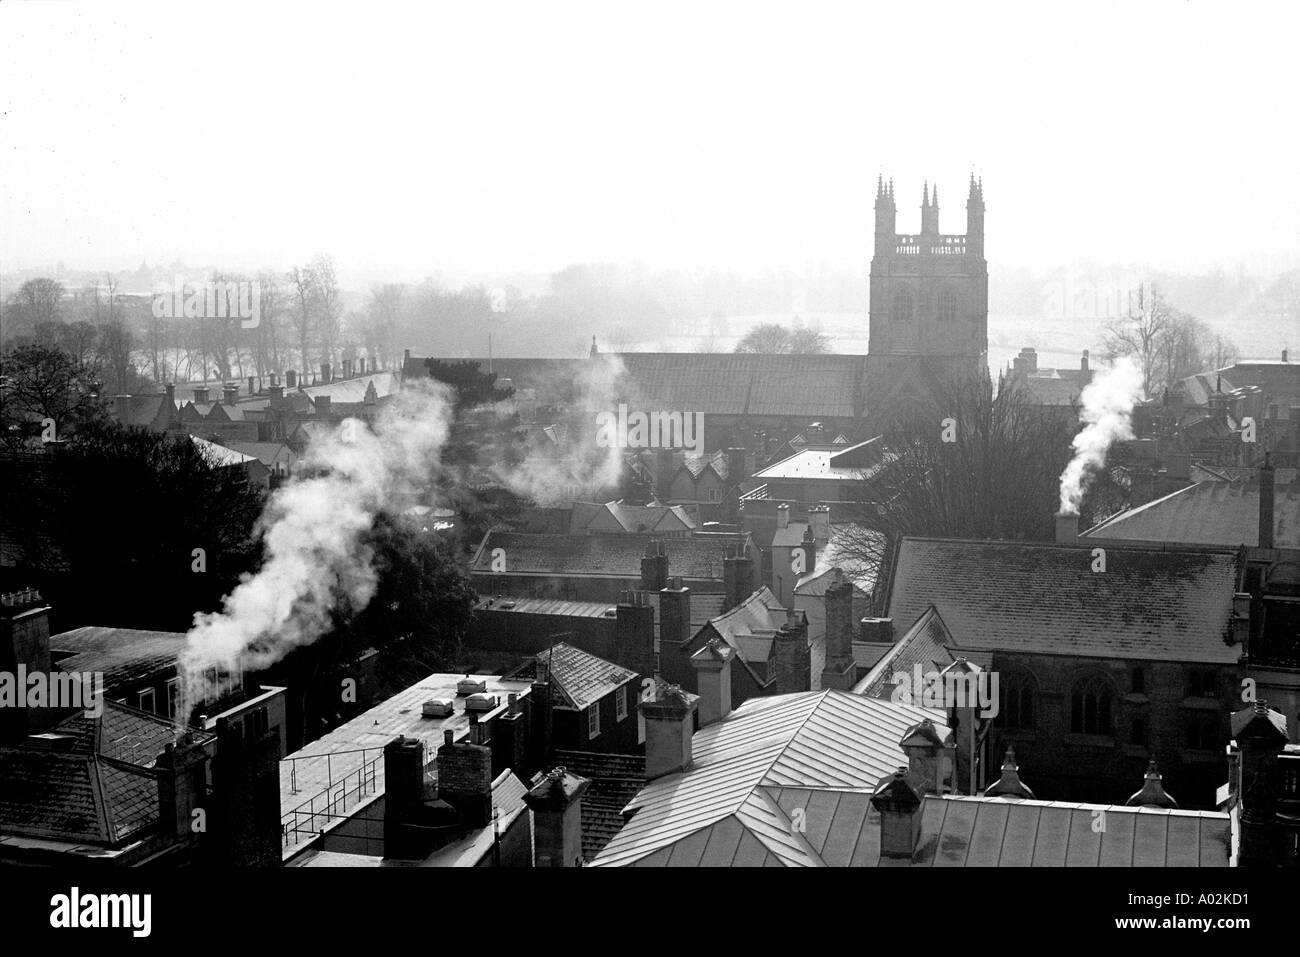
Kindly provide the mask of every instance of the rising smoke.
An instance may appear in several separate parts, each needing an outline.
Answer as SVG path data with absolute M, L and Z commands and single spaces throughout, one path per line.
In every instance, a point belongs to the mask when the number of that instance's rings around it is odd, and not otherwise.
M 622 385 L 627 381 L 625 366 L 616 354 L 605 354 L 581 365 L 581 370 L 571 381 L 544 383 L 539 391 L 553 393 L 564 391 L 569 399 L 564 431 L 559 444 L 550 448 L 540 444 L 530 447 L 522 463 L 511 469 L 491 468 L 494 477 L 501 485 L 543 507 L 589 497 L 621 482 L 624 449 L 599 446 L 596 441 L 597 415 L 614 407 Z
M 258 572 L 246 576 L 225 599 L 220 612 L 197 614 L 181 658 L 183 720 L 188 719 L 188 709 L 214 696 L 208 670 L 229 671 L 238 663 L 249 669 L 264 669 L 298 647 L 310 644 L 330 629 L 337 614 L 360 612 L 374 596 L 378 580 L 371 551 L 363 541 L 381 510 L 401 507 L 414 494 L 431 486 L 449 430 L 452 405 L 447 388 L 432 381 L 408 382 L 370 427 L 358 419 L 346 419 L 338 427 L 312 441 L 293 479 L 273 493 L 259 522 L 267 556 Z
M 1081 394 L 1082 409 L 1079 417 L 1086 425 L 1073 439 L 1074 456 L 1060 476 L 1060 513 L 1077 514 L 1090 478 L 1104 463 L 1108 449 L 1115 441 L 1133 439 L 1131 419 L 1132 410 L 1142 393 L 1142 375 L 1137 363 L 1122 356 L 1112 367 L 1099 373 Z

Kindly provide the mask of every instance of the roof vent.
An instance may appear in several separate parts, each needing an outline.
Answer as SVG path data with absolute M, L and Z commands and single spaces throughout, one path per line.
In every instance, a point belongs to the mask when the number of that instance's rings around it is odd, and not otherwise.
M 604 610 L 603 616 L 609 618 L 613 618 L 617 617 L 617 607 L 609 607 Z
M 516 602 L 512 601 L 506 601 L 501 603 L 496 607 L 500 610 L 511 610 L 516 608 Z
M 71 751 L 77 739 L 74 735 L 48 732 L 26 736 L 25 743 L 28 747 L 44 750 L 57 751 Z
M 482 679 L 476 679 L 467 675 L 457 683 L 457 696 L 464 696 L 486 692 L 486 681 Z
M 454 711 L 454 701 L 450 699 L 433 698 L 424 702 L 422 706 L 422 717 L 443 718 L 452 715 Z
M 483 693 L 477 693 L 469 696 L 466 703 L 465 707 L 467 711 L 480 712 L 484 712 L 492 710 L 498 706 L 500 699 L 496 696 Z

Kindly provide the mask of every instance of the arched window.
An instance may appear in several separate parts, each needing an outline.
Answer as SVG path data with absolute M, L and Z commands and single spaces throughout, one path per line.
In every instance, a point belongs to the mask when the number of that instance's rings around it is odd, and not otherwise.
M 1000 678 L 1000 700 L 999 712 L 994 719 L 996 725 L 1008 729 L 1029 730 L 1035 728 L 1036 699 L 1037 693 L 1036 682 L 1028 672 L 1021 671 L 1003 672 Z
M 915 309 L 915 298 L 910 287 L 904 286 L 895 291 L 893 305 L 893 317 L 895 321 L 910 321 L 913 317 Z
M 938 320 L 946 322 L 956 321 L 958 304 L 956 293 L 950 289 L 944 289 L 938 295 Z
M 1075 733 L 1099 735 L 1110 735 L 1112 731 L 1112 712 L 1113 692 L 1108 682 L 1099 676 L 1089 676 L 1079 680 L 1074 684 L 1071 694 L 1071 730 Z

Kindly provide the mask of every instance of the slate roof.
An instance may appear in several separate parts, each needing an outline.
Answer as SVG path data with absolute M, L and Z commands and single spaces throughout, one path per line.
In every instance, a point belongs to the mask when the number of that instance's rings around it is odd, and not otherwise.
M 824 595 L 834 569 L 839 568 L 858 590 L 869 596 L 874 590 L 879 572 L 878 563 L 872 564 L 857 553 L 868 540 L 874 540 L 882 555 L 885 550 L 885 535 L 845 523 L 830 525 L 830 539 L 820 544 L 816 552 L 814 568 L 797 580 L 795 595 L 819 597 Z
M 622 370 L 610 400 L 640 403 L 641 407 L 731 415 L 772 416 L 781 418 L 816 417 L 855 417 L 865 413 L 866 355 L 770 355 L 723 353 L 602 353 L 593 359 L 537 358 L 492 359 L 493 370 L 499 378 L 510 378 L 518 390 L 574 378 L 592 370 L 594 361 L 620 363 Z M 412 357 L 403 364 L 403 375 L 414 378 L 427 376 L 423 358 Z M 475 357 L 481 368 L 487 370 L 487 359 Z M 445 358 L 446 362 L 467 361 L 459 358 Z
M 127 403 L 127 414 L 124 420 L 119 417 L 116 401 L 109 411 L 110 415 L 124 425 L 133 426 L 151 426 L 158 420 L 160 413 L 166 412 L 166 405 L 167 397 L 165 393 L 147 395 L 131 395 Z
M 715 473 L 723 482 L 729 477 L 729 466 L 726 453 L 723 449 L 707 454 L 687 454 L 682 456 L 681 468 L 685 468 L 693 479 L 698 479 L 708 468 L 712 468 Z
M 492 530 L 485 537 L 471 566 L 472 571 L 491 575 L 492 551 L 504 547 L 507 557 L 507 575 L 530 574 L 550 576 L 577 576 L 641 578 L 641 562 L 646 546 L 643 538 L 631 536 L 531 534 Z M 669 575 L 693 581 L 722 581 L 725 549 L 735 538 L 716 540 L 692 538 L 667 538 L 661 543 L 669 558 Z
M 1105 573 L 1092 573 L 1092 545 L 915 538 L 902 539 L 890 587 L 887 615 L 899 623 L 918 620 L 932 604 L 964 648 L 992 651 L 1228 664 L 1237 662 L 1241 650 L 1225 644 L 1239 572 L 1237 552 L 1224 549 L 1163 548 L 1124 546 L 1107 546 Z
M 629 532 L 653 531 L 659 529 L 677 530 L 695 528 L 695 523 L 681 506 L 655 505 L 629 505 L 622 502 L 612 502 L 603 506 L 603 510 L 614 519 L 623 530 Z M 590 520 L 586 527 L 590 528 Z
M 538 659 L 549 660 L 552 684 L 560 693 L 565 707 L 581 711 L 637 678 L 637 673 L 563 642 L 559 642 L 538 655 L 511 675 L 512 680 L 531 679 L 535 674 L 535 664 Z
M 213 467 L 221 467 L 242 465 L 249 462 L 259 461 L 256 457 L 238 452 L 225 446 L 191 435 L 191 439 Z
M 238 453 L 256 458 L 269 468 L 273 468 L 278 464 L 290 464 L 298 457 L 284 442 L 229 442 L 228 447 Z
M 1257 546 L 1259 527 L 1259 483 L 1205 481 L 1121 513 L 1082 533 L 1080 538 L 1232 546 Z M 1300 548 L 1300 485 L 1281 486 L 1274 484 L 1274 547 Z
M 931 605 L 897 642 L 877 662 L 866 676 L 854 686 L 852 692 L 878 698 L 888 698 L 895 688 L 891 680 L 895 673 L 902 672 L 911 675 L 915 665 L 919 664 L 923 672 L 940 671 L 959 657 L 951 649 L 956 643 L 936 608 Z
M 766 683 L 768 677 L 766 670 L 772 651 L 773 633 L 787 622 L 786 610 L 767 586 L 762 586 L 734 608 L 710 620 L 707 625 L 735 650 L 742 664 L 749 668 L 760 685 Z
M 62 671 L 103 672 L 106 693 L 112 694 L 114 689 L 129 685 L 148 677 L 174 668 L 186 641 L 185 633 L 151 631 L 95 626 L 85 626 L 50 637 L 51 651 L 70 655 L 57 660 L 57 669 Z
M 88 718 L 81 712 L 55 726 L 54 732 L 76 738 L 69 750 L 56 751 L 24 747 L 0 748 L 0 833 L 100 845 L 119 845 L 158 820 L 157 779 L 152 769 L 157 756 L 175 739 L 179 726 L 107 700 L 102 715 Z M 211 740 L 212 735 L 198 734 L 199 743 Z
M 778 803 L 782 789 L 798 787 L 869 792 L 906 760 L 898 744 L 907 729 L 928 716 L 946 734 L 942 713 L 831 690 L 751 699 L 726 718 L 694 734 L 691 767 L 686 772 L 665 776 L 649 783 L 628 807 L 635 814 L 591 864 L 595 866 L 659 865 L 712 866 L 822 866 L 823 860 L 804 834 L 799 833 Z
M 363 403 L 369 383 L 374 382 L 376 397 L 381 398 L 395 394 L 400 390 L 400 380 L 396 372 L 382 371 L 346 379 L 337 379 L 329 383 L 309 386 L 298 390 L 313 400 L 322 396 L 329 397 L 332 403 Z
M 581 812 L 583 857 L 590 862 L 623 827 L 622 810 L 636 795 L 645 784 L 645 758 L 640 755 L 623 755 L 559 750 L 555 755 L 555 763 L 568 771 L 590 780 L 591 784 L 583 796 Z

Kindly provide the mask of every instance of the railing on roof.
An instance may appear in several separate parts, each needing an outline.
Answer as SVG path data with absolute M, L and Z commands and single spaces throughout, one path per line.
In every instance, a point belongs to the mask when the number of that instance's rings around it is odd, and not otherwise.
M 346 819 L 348 806 L 355 808 L 365 798 L 378 795 L 376 768 L 383 759 L 383 749 L 368 748 L 282 759 L 291 765 L 291 785 L 296 791 L 296 762 L 325 758 L 327 765 L 327 786 L 302 804 L 282 815 L 282 848 L 286 850 L 290 847 L 319 836 L 332 823 Z M 344 774 L 336 782 L 332 775 L 332 757 L 358 753 L 362 755 L 362 764 Z M 425 777 L 436 767 L 436 748 L 424 765 Z M 366 762 L 365 754 L 377 751 L 377 756 Z
M 739 498 L 740 501 L 751 501 L 764 500 L 769 497 L 768 492 L 769 487 L 766 483 L 752 490 L 743 494 Z

